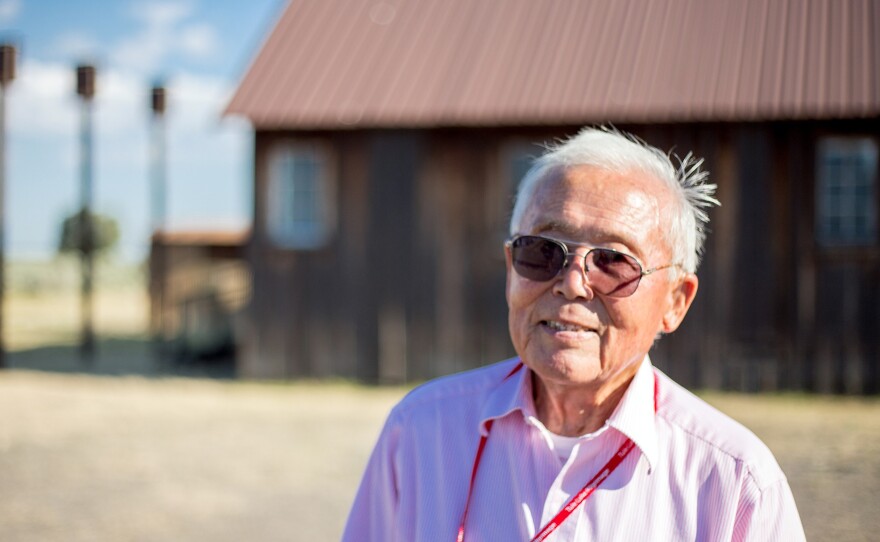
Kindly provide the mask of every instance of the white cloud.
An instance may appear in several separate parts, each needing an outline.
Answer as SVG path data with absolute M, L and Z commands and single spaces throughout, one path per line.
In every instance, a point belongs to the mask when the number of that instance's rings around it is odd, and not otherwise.
M 78 132 L 80 103 L 75 91 L 75 72 L 73 67 L 65 63 L 27 59 L 19 68 L 16 80 L 9 87 L 7 96 L 8 126 L 11 133 L 35 136 L 66 136 Z M 120 136 L 133 131 L 145 131 L 149 117 L 149 95 L 152 81 L 135 71 L 110 68 L 102 69 L 99 65 L 96 77 L 96 94 L 94 99 L 95 129 L 107 134 Z M 220 117 L 233 89 L 229 82 L 217 77 L 181 74 L 167 81 L 169 123 L 182 133 L 202 136 L 229 124 Z
M 126 140 L 136 133 L 146 131 L 149 106 L 149 85 L 136 75 L 132 73 L 115 70 L 110 70 L 98 76 L 96 83 L 95 114 L 96 130 L 113 137 L 114 146 L 119 145 L 124 145 Z
M 169 108 L 173 114 L 175 120 L 190 129 L 198 128 L 202 130 L 210 127 L 214 127 L 220 122 L 222 111 L 233 90 L 229 82 L 218 78 L 185 74 L 181 74 L 169 82 Z
M 150 74 L 155 72 L 170 49 L 170 37 L 162 32 L 148 31 L 118 43 L 111 55 L 111 60 L 114 65 L 137 71 L 144 74 Z
M 149 28 L 170 28 L 185 19 L 193 13 L 193 6 L 190 2 L 168 1 L 154 1 L 152 2 L 140 2 L 132 6 L 131 13 L 133 17 L 145 23 Z
M 75 91 L 75 77 L 72 67 L 56 63 L 46 63 L 34 60 L 25 60 L 18 70 L 18 76 L 9 88 L 8 95 L 8 121 L 11 134 L 19 133 L 32 136 L 46 135 L 51 136 L 74 134 L 77 121 L 77 109 Z
M 21 10 L 21 0 L 0 0 L 0 24 L 4 24 L 9 23 L 16 19 Z
M 71 65 L 28 60 L 20 67 L 19 76 L 9 88 L 8 99 L 9 128 L 11 133 L 32 136 L 70 136 L 78 132 L 80 124 L 80 101 L 75 92 L 75 71 Z M 94 103 L 95 130 L 112 135 L 121 136 L 131 131 L 143 129 L 149 110 L 149 85 L 133 73 L 98 67 Z
M 212 56 L 219 48 L 219 40 L 213 27 L 204 23 L 192 25 L 185 28 L 181 31 L 178 42 L 180 49 L 185 53 L 194 57 L 205 58 Z
M 214 28 L 206 23 L 185 24 L 187 20 L 194 15 L 194 9 L 191 3 L 168 2 L 143 2 L 132 8 L 131 15 L 143 25 L 139 31 L 117 44 L 111 58 L 114 64 L 146 74 L 154 74 L 169 56 L 178 54 L 184 57 L 199 59 L 208 58 L 218 50 L 220 41 Z

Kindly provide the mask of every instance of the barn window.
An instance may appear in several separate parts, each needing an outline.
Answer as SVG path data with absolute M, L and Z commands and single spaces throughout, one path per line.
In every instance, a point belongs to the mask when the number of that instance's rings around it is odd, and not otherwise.
M 849 138 L 831 137 L 819 141 L 817 171 L 816 230 L 818 242 L 824 246 L 861 246 L 875 244 L 878 238 L 878 203 L 877 180 L 878 150 L 877 142 L 870 138 Z
M 275 244 L 284 248 L 306 250 L 320 248 L 329 242 L 335 226 L 335 182 L 331 154 L 326 148 L 316 144 L 297 144 L 277 146 L 269 154 L 269 179 L 267 195 L 267 224 L 270 237 Z

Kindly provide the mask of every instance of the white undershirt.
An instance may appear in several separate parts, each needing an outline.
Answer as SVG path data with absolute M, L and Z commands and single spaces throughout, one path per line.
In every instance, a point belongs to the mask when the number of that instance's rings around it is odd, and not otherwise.
M 564 464 L 569 458 L 576 444 L 580 442 L 592 439 L 598 436 L 606 430 L 606 425 L 594 432 L 575 437 L 562 436 L 546 430 L 546 434 L 552 443 L 555 452 Z
M 557 455 L 563 463 L 569 458 L 574 447 L 582 437 L 571 437 L 563 436 L 548 432 L 551 441 L 552 441 L 554 449 Z
M 563 464 L 567 462 L 577 444 L 581 442 L 593 439 L 599 436 L 607 430 L 609 426 L 607 422 L 596 431 L 575 437 L 571 437 L 559 435 L 552 432 L 539 420 L 534 416 L 524 416 L 525 420 L 530 424 L 538 428 L 548 445 L 560 459 Z

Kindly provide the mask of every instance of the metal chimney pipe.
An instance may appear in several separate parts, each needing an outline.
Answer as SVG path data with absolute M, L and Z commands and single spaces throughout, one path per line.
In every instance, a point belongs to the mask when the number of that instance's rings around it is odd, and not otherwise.
M 81 100 L 81 182 L 80 239 L 82 280 L 81 295 L 81 359 L 87 365 L 93 365 L 95 353 L 95 338 L 93 322 L 93 280 L 94 258 L 94 236 L 92 220 L 93 180 L 93 100 L 95 93 L 96 70 L 92 65 L 79 65 L 76 69 L 76 91 Z
M 6 166 L 6 89 L 15 77 L 16 57 L 16 48 L 10 44 L 0 44 L 0 307 L 2 307 L 5 294 L 5 202 Z M 0 309 L 0 369 L 6 366 L 5 354 L 6 350 L 3 335 L 3 311 Z

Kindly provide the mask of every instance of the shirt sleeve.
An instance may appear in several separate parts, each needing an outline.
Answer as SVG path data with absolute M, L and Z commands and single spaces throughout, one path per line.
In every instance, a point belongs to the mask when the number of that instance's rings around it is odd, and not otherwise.
M 738 513 L 732 539 L 736 542 L 759 542 L 780 540 L 798 542 L 806 540 L 800 517 L 789 484 L 784 477 L 760 490 L 754 488 L 750 491 L 746 490 L 745 495 L 751 493 L 753 497 L 748 500 Z
M 400 427 L 394 420 L 394 412 L 387 421 L 373 450 L 353 503 L 342 538 L 342 542 L 373 542 L 395 540 L 395 533 L 398 528 L 399 493 L 397 482 L 396 456 L 399 443 Z

